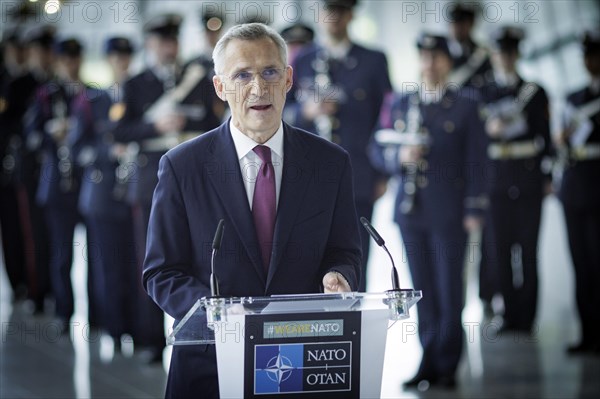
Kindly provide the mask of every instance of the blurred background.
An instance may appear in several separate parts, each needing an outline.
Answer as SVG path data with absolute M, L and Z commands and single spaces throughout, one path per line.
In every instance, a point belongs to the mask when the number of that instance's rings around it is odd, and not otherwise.
M 466 304 L 463 314 L 467 343 L 459 369 L 458 388 L 451 390 L 404 390 L 401 383 L 412 376 L 418 367 L 421 350 L 415 328 L 416 316 L 390 327 L 386 352 L 382 397 L 460 397 L 471 398 L 496 397 L 595 398 L 600 392 L 600 357 L 596 355 L 574 357 L 566 355 L 565 348 L 578 340 L 580 329 L 575 302 L 574 277 L 562 208 L 555 195 L 544 198 L 539 244 L 539 299 L 534 332 L 527 336 L 504 334 L 486 328 L 485 308 L 479 301 L 477 285 L 479 257 L 478 240 L 472 242 L 465 268 Z M 89 323 L 88 300 L 88 239 L 84 223 L 76 226 L 72 248 L 73 264 L 70 274 L 73 282 L 75 310 L 66 335 L 54 317 L 52 301 L 46 298 L 41 305 L 32 302 L 26 293 L 13 291 L 5 270 L 4 249 L 0 261 L 0 321 L 2 328 L 0 347 L 0 398 L 119 397 L 142 398 L 163 396 L 169 360 L 169 348 L 160 356 L 139 351 L 132 337 L 125 335 L 117 342 Z M 144 25 L 159 14 L 174 13 L 181 15 L 179 59 L 185 63 L 211 51 L 205 32 L 205 12 L 214 10 L 223 16 L 224 28 L 250 20 L 265 21 L 279 31 L 299 22 L 314 29 L 317 43 L 324 36 L 317 18 L 322 9 L 320 1 L 180 1 L 136 0 L 120 1 L 0 0 L 0 28 L 3 44 L 14 29 L 30 30 L 40 26 L 55 28 L 57 39 L 75 37 L 84 47 L 81 70 L 81 81 L 99 89 L 109 88 L 116 80 L 105 54 L 106 38 L 117 36 L 129 38 L 135 50 L 129 73 L 132 77 L 144 69 L 149 57 L 144 48 Z M 588 81 L 580 43 L 583 31 L 600 28 L 600 3 L 594 0 L 510 1 L 512 0 L 460 2 L 476 9 L 474 40 L 484 47 L 490 45 L 492 32 L 502 25 L 519 26 L 525 33 L 517 69 L 524 80 L 536 82 L 547 91 L 552 110 L 559 109 L 567 94 L 585 86 Z M 356 6 L 349 36 L 355 42 L 384 52 L 388 59 L 390 77 L 395 90 L 401 91 L 419 79 L 418 53 L 415 44 L 421 30 L 447 35 L 449 27 L 449 10 L 457 2 L 437 1 L 363 0 Z M 399 231 L 392 219 L 396 183 L 392 179 L 385 194 L 376 202 L 372 222 L 386 240 L 400 270 L 402 286 L 412 286 Z M 373 245 L 369 258 L 368 291 L 379 292 L 390 288 L 388 256 Z M 12 232 L 2 228 L 2 240 Z M 171 320 L 165 319 L 165 332 L 170 328 Z M 550 116 L 555 126 L 558 112 Z

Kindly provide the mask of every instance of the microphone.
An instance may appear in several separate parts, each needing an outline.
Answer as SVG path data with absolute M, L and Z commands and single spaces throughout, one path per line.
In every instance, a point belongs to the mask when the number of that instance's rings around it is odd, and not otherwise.
M 216 275 L 214 272 L 214 263 L 217 251 L 220 249 L 223 234 L 224 226 L 224 219 L 221 219 L 218 224 L 213 241 L 212 246 L 211 269 L 210 281 L 211 297 L 217 297 L 220 295 L 219 292 L 218 280 Z
M 392 280 L 393 290 L 400 290 L 400 287 L 398 274 L 393 258 L 385 245 L 385 241 L 383 239 L 380 235 L 371 224 L 365 217 L 359 217 L 362 224 L 367 231 L 377 244 L 379 246 L 383 248 L 387 253 L 391 261 L 392 265 L 392 270 L 391 274 Z

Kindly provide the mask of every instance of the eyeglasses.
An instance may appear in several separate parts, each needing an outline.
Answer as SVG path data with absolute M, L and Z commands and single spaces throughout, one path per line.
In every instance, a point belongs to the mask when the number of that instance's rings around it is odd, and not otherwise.
M 280 81 L 284 74 L 285 69 L 271 68 L 265 68 L 260 74 L 261 78 L 268 83 L 275 83 Z M 256 75 L 256 72 L 247 71 L 243 70 L 229 76 L 225 75 L 236 84 L 246 85 L 253 81 Z

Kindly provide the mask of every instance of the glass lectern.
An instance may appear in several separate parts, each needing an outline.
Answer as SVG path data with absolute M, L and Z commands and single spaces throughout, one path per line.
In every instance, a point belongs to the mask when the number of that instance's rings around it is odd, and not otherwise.
M 318 398 L 374 398 L 380 395 L 388 322 L 409 318 L 409 310 L 421 297 L 421 290 L 401 289 L 377 293 L 356 293 L 293 295 L 233 298 L 217 297 L 200 299 L 166 338 L 169 345 L 193 345 L 216 344 L 220 394 L 225 398 L 311 397 Z

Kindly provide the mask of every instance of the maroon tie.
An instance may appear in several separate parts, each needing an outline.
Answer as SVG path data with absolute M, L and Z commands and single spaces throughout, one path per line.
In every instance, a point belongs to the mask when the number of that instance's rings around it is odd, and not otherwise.
M 273 165 L 271 159 L 271 151 L 269 147 L 261 145 L 257 145 L 253 150 L 262 160 L 262 165 L 257 176 L 253 200 L 252 212 L 256 231 L 260 247 L 263 264 L 265 271 L 268 271 L 270 262 L 276 214 L 276 196 L 275 175 Z

